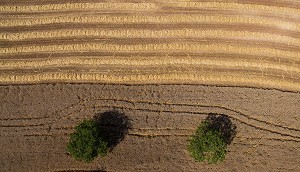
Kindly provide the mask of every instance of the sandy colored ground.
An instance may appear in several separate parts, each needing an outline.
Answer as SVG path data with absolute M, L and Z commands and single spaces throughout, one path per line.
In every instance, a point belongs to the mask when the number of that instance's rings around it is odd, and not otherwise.
M 202 171 L 300 171 L 300 153 L 300 94 L 296 93 L 262 89 L 187 85 L 115 85 L 61 84 L 45 84 L 41 85 L 0 86 L 0 153 L 0 165 L 1 171 L 52 171 L 75 170 L 105 170 L 113 172 L 126 171 Z M 97 159 L 91 164 L 84 164 L 76 161 L 66 154 L 66 146 L 68 139 L 68 134 L 72 132 L 75 125 L 86 118 L 90 118 L 94 115 L 115 108 L 124 112 L 130 117 L 133 125 L 125 139 L 104 159 Z M 218 165 L 211 165 L 196 163 L 188 154 L 186 150 L 188 137 L 194 132 L 197 125 L 211 112 L 229 115 L 237 126 L 237 136 L 229 147 L 229 151 L 224 162 Z
M 20 1 L 14 0 L 5 0 L 0 3 L 0 84 L 57 83 L 91 83 L 146 84 L 198 84 L 228 86 L 243 86 L 261 88 L 273 88 L 281 90 L 300 92 L 300 3 L 296 0 L 274 0 L 270 1 L 248 0 L 216 0 L 212 1 L 200 0 L 191 1 L 183 0 L 151 0 L 147 1 L 135 0 L 108 0 L 104 1 L 90 0 L 79 1 L 75 0 L 51 1 L 31 0 Z

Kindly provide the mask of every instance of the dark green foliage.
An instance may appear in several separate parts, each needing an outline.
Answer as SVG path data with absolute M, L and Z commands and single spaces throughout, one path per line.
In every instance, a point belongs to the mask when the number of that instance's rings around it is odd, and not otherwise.
M 70 135 L 70 140 L 67 147 L 68 152 L 72 155 L 75 159 L 84 161 L 85 162 L 90 162 L 96 157 L 99 155 L 102 157 L 106 155 L 108 151 L 108 144 L 107 140 L 104 136 L 104 134 L 98 122 L 94 120 L 84 120 L 82 123 L 75 127 L 75 132 Z
M 226 144 L 219 131 L 213 130 L 207 130 L 208 124 L 209 123 L 205 122 L 201 124 L 197 130 L 195 135 L 191 138 L 188 150 L 189 150 L 191 154 L 196 160 L 201 161 L 207 160 L 209 164 L 210 163 L 216 163 L 220 161 L 224 160 L 226 151 Z
M 99 155 L 99 156 L 103 157 L 125 138 L 125 135 L 128 134 L 128 128 L 131 126 L 129 118 L 123 113 L 116 110 L 111 110 L 103 113 L 97 114 L 95 115 L 93 120 L 84 120 L 82 123 L 75 127 L 75 132 L 70 135 L 70 140 L 67 147 L 67 150 L 75 159 L 80 160 L 87 162 L 90 162 Z
M 212 163 L 216 163 L 224 160 L 226 152 L 227 145 L 230 144 L 236 134 L 236 126 L 232 124 L 228 116 L 223 115 L 218 117 L 214 114 L 210 114 L 200 125 L 197 129 L 196 132 L 189 141 L 188 149 L 191 155 L 198 161 L 206 161 L 211 164 Z

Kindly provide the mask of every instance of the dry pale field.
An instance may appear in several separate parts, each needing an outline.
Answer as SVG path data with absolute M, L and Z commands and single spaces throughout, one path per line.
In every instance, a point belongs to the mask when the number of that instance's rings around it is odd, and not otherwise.
M 66 82 L 95 83 L 156 84 L 202 84 L 232 86 L 243 86 L 265 88 L 272 88 L 291 91 L 300 91 L 300 2 L 296 0 L 216 0 L 212 1 L 192 0 L 96 0 L 2 0 L 0 4 L 0 83 L 5 84 Z
M 300 0 L 294 0 L 102 0 L 0 0 L 0 171 L 57 171 L 80 170 L 104 170 L 112 172 L 127 171 L 162 171 L 166 172 L 189 171 L 300 171 Z M 77 123 L 94 115 L 114 108 L 124 112 L 130 117 L 133 125 L 125 139 L 105 159 L 98 159 L 91 164 L 83 164 L 72 159 L 66 152 L 67 137 Z M 225 162 L 218 165 L 197 164 L 186 152 L 187 140 L 201 121 L 210 113 L 218 113 L 230 116 L 238 128 L 236 137 L 230 147 Z

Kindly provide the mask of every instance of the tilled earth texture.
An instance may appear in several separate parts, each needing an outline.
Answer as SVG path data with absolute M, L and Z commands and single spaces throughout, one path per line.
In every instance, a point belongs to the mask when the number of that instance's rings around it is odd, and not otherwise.
M 194 171 L 300 171 L 300 153 L 300 94 L 275 90 L 268 90 L 249 88 L 185 85 L 129 85 L 71 84 L 44 84 L 36 85 L 1 86 L 0 109 L 0 163 L 1 171 L 57 171 L 80 170 L 101 170 L 113 172 L 134 171 L 165 171 L 169 172 Z M 66 152 L 66 147 L 70 133 L 74 131 L 74 126 L 84 119 L 91 119 L 94 115 L 114 109 L 124 112 L 131 120 L 132 126 L 124 140 L 119 144 L 104 158 L 96 158 L 91 165 L 76 161 Z M 198 124 L 206 117 L 208 113 L 219 113 L 228 115 L 237 127 L 237 135 L 229 147 L 225 161 L 216 165 L 211 165 L 195 162 L 189 155 L 187 151 L 187 141 L 194 132 Z
M 252 171 L 257 172 L 272 171 L 300 171 L 300 1 L 295 0 L 113 0 L 0 0 L 0 171 L 35 171 L 77 171 L 100 170 L 112 172 L 159 171 L 167 172 L 188 171 Z M 131 120 L 132 126 L 124 140 L 104 159 L 97 158 L 92 164 L 85 164 L 74 160 L 66 151 L 68 136 L 80 121 L 91 118 L 95 115 L 113 109 L 124 112 Z M 228 115 L 237 126 L 237 136 L 229 147 L 229 151 L 224 162 L 216 165 L 195 162 L 187 153 L 187 141 L 198 125 L 210 112 Z

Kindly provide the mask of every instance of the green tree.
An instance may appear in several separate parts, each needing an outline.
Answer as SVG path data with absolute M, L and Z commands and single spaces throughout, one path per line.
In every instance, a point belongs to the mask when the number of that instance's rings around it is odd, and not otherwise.
M 193 135 L 189 141 L 188 150 L 192 156 L 198 161 L 203 161 L 207 160 L 209 164 L 210 163 L 216 163 L 225 159 L 226 150 L 227 146 L 231 143 L 236 135 L 236 125 L 230 120 L 229 116 L 221 114 L 216 114 L 210 113 L 207 117 L 199 126 L 196 131 L 195 135 Z
M 222 137 L 222 133 L 212 127 L 210 127 L 210 123 L 207 121 L 203 121 L 197 129 L 195 135 L 193 135 L 189 142 L 188 150 L 193 158 L 194 158 L 198 161 L 206 161 L 211 164 L 212 163 L 216 163 L 220 161 L 223 161 L 225 157 L 227 144 L 226 143 L 225 139 Z
M 108 145 L 107 138 L 105 138 L 105 134 L 96 120 L 85 120 L 77 126 L 75 128 L 75 132 L 70 135 L 70 139 L 68 144 L 67 146 L 67 150 L 75 159 L 84 161 L 85 162 L 90 162 L 99 155 L 100 156 L 102 157 L 106 155 L 108 151 Z

